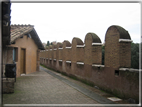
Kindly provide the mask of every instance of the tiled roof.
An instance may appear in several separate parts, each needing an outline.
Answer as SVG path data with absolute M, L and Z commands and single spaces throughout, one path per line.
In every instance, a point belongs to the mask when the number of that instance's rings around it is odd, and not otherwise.
M 40 39 L 35 30 L 33 25 L 11 25 L 11 43 L 14 43 L 16 39 L 20 38 L 21 37 L 24 35 L 31 33 L 30 34 L 35 43 L 36 45 L 37 43 L 38 48 L 42 50 L 45 50 L 43 45 Z
M 12 43 L 17 39 L 24 35 L 25 34 L 26 34 L 33 30 L 34 26 L 30 25 L 11 25 L 11 43 Z

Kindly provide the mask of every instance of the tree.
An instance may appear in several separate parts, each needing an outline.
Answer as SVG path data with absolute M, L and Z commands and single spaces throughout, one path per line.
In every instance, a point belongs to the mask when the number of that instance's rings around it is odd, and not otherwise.
M 49 40 L 48 42 L 47 40 L 47 45 L 45 46 L 49 46 L 50 44 Z
M 139 44 L 137 43 L 131 43 L 131 68 L 139 69 L 139 53 L 140 55 L 139 50 Z
M 139 56 L 141 53 L 139 51 L 139 43 L 131 43 L 131 68 L 138 69 L 139 69 Z M 104 65 L 104 61 L 105 51 L 105 46 L 102 46 L 102 65 Z M 142 53 L 142 49 L 141 47 L 141 51 Z M 142 64 L 141 62 L 141 66 L 142 68 Z M 141 45 L 142 47 L 142 42 Z M 142 61 L 142 56 L 141 59 Z

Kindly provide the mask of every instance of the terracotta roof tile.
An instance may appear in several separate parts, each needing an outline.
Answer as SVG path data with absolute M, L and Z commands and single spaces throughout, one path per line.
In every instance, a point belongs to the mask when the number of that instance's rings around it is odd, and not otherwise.
M 20 38 L 21 37 L 26 34 L 30 33 L 32 38 L 35 42 L 37 45 L 39 49 L 44 50 L 45 49 L 38 35 L 35 30 L 33 25 L 17 25 L 13 24 L 15 25 L 11 25 L 11 43 L 14 43 L 16 39 Z
M 26 34 L 33 30 L 34 26 L 32 25 L 11 25 L 11 43 L 12 43 L 17 39 L 24 35 L 25 34 Z

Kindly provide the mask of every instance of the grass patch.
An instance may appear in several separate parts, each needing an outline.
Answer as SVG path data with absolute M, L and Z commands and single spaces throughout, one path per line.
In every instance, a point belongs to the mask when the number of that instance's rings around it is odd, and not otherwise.
M 14 93 L 22 93 L 22 91 L 18 90 L 17 91 L 15 88 Z
M 75 76 L 71 74 L 72 75 L 68 75 L 68 77 L 73 78 L 71 79 L 77 80 L 83 83 L 92 87 L 94 87 L 94 83 L 85 79 L 82 79 Z
M 41 66 L 50 70 L 56 71 L 55 70 L 49 67 L 44 66 L 46 65 L 40 64 Z
M 67 76 L 69 77 L 67 73 L 63 72 L 61 72 L 62 75 Z
M 62 73 L 61 72 L 57 70 L 52 70 L 58 73 Z
M 79 80 L 77 77 L 71 74 L 67 76 L 75 80 Z
M 43 67 L 46 68 L 46 66 L 42 64 L 39 64 Z
M 94 83 L 90 81 L 83 79 L 80 81 L 92 87 L 94 87 Z

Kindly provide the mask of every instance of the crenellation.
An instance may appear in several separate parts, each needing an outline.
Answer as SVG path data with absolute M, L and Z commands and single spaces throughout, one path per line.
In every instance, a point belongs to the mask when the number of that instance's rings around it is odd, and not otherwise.
M 72 52 L 71 54 L 72 50 L 70 47 L 71 47 L 71 43 L 69 41 L 65 40 L 63 43 L 63 49 L 64 47 L 63 54 L 64 52 L 63 59 L 64 61 L 68 60 L 72 60 L 71 59 Z
M 61 60 L 63 59 L 63 44 L 61 43 L 57 43 L 58 51 L 58 59 Z
M 130 62 L 131 58 L 131 41 L 130 39 L 126 39 L 126 38 L 130 38 L 130 36 L 128 32 L 123 28 L 122 27 L 113 25 L 114 26 L 110 26 L 107 31 L 105 37 L 105 66 L 108 67 L 112 67 L 116 69 L 119 69 L 121 67 L 130 67 L 131 61 Z
M 79 38 L 73 38 L 72 43 L 72 62 L 77 63 L 75 62 L 79 61 L 83 62 L 84 60 L 84 48 L 78 48 L 77 47 L 77 46 L 81 46 L 82 47 L 83 46 L 84 47 L 84 45 L 83 41 Z
M 93 63 L 97 64 L 101 64 L 102 58 L 101 59 L 102 55 L 102 44 L 100 38 L 94 33 L 87 33 L 85 39 L 85 45 L 86 43 L 85 52 L 85 63 L 89 64 L 90 65 L 94 64 Z
M 40 63 L 45 65 L 48 67 L 58 71 L 66 73 L 66 74 L 76 76 L 77 78 L 92 82 L 95 85 L 99 86 L 101 89 L 108 90 L 112 93 L 118 92 L 120 97 L 123 96 L 126 98 L 133 98 L 137 100 L 138 100 L 139 96 L 139 90 L 138 85 L 139 87 L 138 78 L 138 70 L 131 69 L 131 44 L 132 40 L 127 30 L 119 26 L 113 25 L 107 29 L 105 36 L 105 42 L 104 65 L 102 65 L 102 46 L 104 46 L 101 41 L 99 37 L 94 33 L 88 33 L 85 35 L 84 44 L 83 41 L 79 38 L 75 37 L 72 39 L 72 43 L 66 40 L 62 43 L 57 43 L 57 46 L 53 45 L 48 47 L 49 48 L 45 51 L 40 51 Z M 134 79 L 136 81 L 131 81 Z M 129 89 L 131 86 L 131 90 Z

